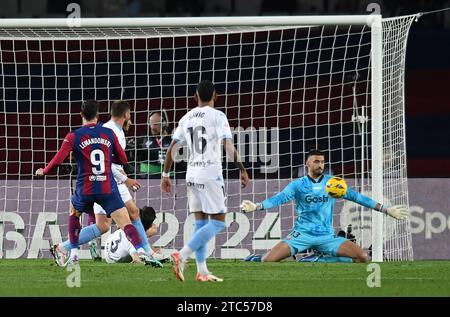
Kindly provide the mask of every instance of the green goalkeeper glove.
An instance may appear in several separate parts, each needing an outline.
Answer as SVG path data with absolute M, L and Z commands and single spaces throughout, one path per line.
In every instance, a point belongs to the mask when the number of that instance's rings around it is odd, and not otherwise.
M 382 206 L 381 211 L 382 212 L 394 218 L 399 220 L 403 220 L 407 218 L 408 216 L 408 211 L 406 207 L 405 206 L 397 205 L 396 206 L 386 207 Z
M 245 213 L 249 213 L 258 210 L 263 210 L 262 205 L 263 204 L 259 203 L 256 204 L 251 201 L 247 200 L 243 200 L 240 206 L 241 210 Z

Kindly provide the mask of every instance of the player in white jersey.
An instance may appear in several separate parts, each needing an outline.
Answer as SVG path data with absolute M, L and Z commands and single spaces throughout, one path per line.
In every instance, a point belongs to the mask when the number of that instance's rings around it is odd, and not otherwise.
M 147 236 L 141 222 L 139 215 L 139 210 L 131 196 L 128 188 L 137 191 L 141 186 L 135 179 L 128 178 L 122 166 L 118 164 L 113 163 L 111 168 L 119 190 L 122 199 L 128 211 L 132 223 L 136 228 L 142 241 L 144 250 L 150 255 L 152 251 L 148 241 Z M 126 145 L 126 140 L 124 131 L 128 131 L 131 121 L 131 111 L 129 103 L 123 100 L 113 101 L 111 108 L 111 118 L 104 126 L 113 130 L 122 148 L 125 149 Z M 106 213 L 99 204 L 94 204 L 94 210 L 96 223 L 83 228 L 80 232 L 79 237 L 79 245 L 87 243 L 99 237 L 110 229 L 111 225 L 111 218 L 107 217 Z M 65 264 L 66 252 L 69 247 L 69 240 L 53 246 L 51 250 L 57 264 L 62 266 Z M 91 254 L 96 252 L 96 245 L 90 245 Z M 142 256 L 143 260 L 147 261 L 151 260 L 143 254 Z M 93 254 L 93 257 L 100 255 Z
M 139 257 L 136 250 L 126 237 L 124 231 L 118 228 L 115 232 L 108 236 L 105 246 L 105 259 L 107 263 L 118 263 L 139 262 Z M 156 216 L 154 208 L 145 206 L 145 207 L 139 210 L 140 218 L 147 236 L 149 238 L 157 233 L 157 226 L 153 223 Z M 168 262 L 170 258 L 159 252 L 153 252 L 153 259 L 158 261 L 145 262 L 147 265 L 151 265 L 154 267 L 162 267 L 161 263 Z
M 209 272 L 206 265 L 206 246 L 208 241 L 225 228 L 226 198 L 222 170 L 222 142 L 228 156 L 232 158 L 240 170 L 241 185 L 245 188 L 249 181 L 248 175 L 232 142 L 231 130 L 226 115 L 220 111 L 213 108 L 216 97 L 215 87 L 210 81 L 204 80 L 198 84 L 194 97 L 199 105 L 182 117 L 173 136 L 173 140 L 167 152 L 161 183 L 161 190 L 169 194 L 171 185 L 169 175 L 176 146 L 186 144 L 188 149 L 188 164 L 186 178 L 187 192 L 189 211 L 195 214 L 196 223 L 194 233 L 191 240 L 179 251 L 174 252 L 171 256 L 174 263 L 174 271 L 178 280 L 184 281 L 184 265 L 190 255 L 195 252 L 197 264 L 196 281 L 223 281 Z

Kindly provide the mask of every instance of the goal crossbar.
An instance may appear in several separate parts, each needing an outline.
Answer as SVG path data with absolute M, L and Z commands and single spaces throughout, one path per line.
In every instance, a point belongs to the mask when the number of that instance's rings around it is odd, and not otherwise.
M 381 15 L 331 15 L 329 16 L 256 16 L 222 17 L 197 17 L 175 18 L 170 17 L 166 18 L 79 18 L 77 22 L 79 22 L 76 27 L 86 28 L 105 27 L 113 27 L 117 28 L 124 27 L 181 27 L 185 26 L 206 27 L 213 26 L 217 27 L 224 26 L 263 26 L 267 25 L 276 26 L 301 25 L 366 25 L 370 26 L 376 19 L 381 19 Z M 0 28 L 61 28 L 68 27 L 73 18 L 35 19 L 30 18 L 23 19 L 0 19 Z

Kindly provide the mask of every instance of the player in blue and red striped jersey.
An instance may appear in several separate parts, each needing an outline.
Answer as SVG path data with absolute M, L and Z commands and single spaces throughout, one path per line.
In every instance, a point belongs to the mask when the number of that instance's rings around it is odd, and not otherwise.
M 123 231 L 138 252 L 133 260 L 141 263 L 140 257 L 145 259 L 146 255 L 139 234 L 131 222 L 127 211 L 119 193 L 116 182 L 111 171 L 111 165 L 113 160 L 123 165 L 127 164 L 127 157 L 116 136 L 112 130 L 97 124 L 98 116 L 98 103 L 94 101 L 87 101 L 82 104 L 81 115 L 84 123 L 82 127 L 66 135 L 60 150 L 45 168 L 39 168 L 36 172 L 37 176 L 47 175 L 53 167 L 60 165 L 73 150 L 77 163 L 78 169 L 76 189 L 71 199 L 69 223 L 68 227 L 71 253 L 69 261 L 73 264 L 78 261 L 78 250 L 79 234 L 81 227 L 79 218 L 82 212 L 92 212 L 94 203 L 98 203 Z

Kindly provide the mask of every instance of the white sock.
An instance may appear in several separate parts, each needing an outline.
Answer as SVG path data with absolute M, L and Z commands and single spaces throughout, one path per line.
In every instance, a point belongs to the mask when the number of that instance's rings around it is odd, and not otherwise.
M 76 257 L 78 258 L 78 250 L 77 248 L 73 248 L 72 250 L 71 248 L 70 254 L 70 258 L 73 259 Z
M 180 253 L 179 251 L 181 257 L 183 261 L 186 261 L 193 252 L 193 250 L 186 245 L 180 250 Z
M 142 254 L 147 254 L 147 253 L 142 247 L 137 250 L 138 254 L 144 253 Z
M 203 275 L 208 275 L 209 273 L 208 269 L 207 268 L 206 261 L 201 263 L 197 262 L 197 272 Z

